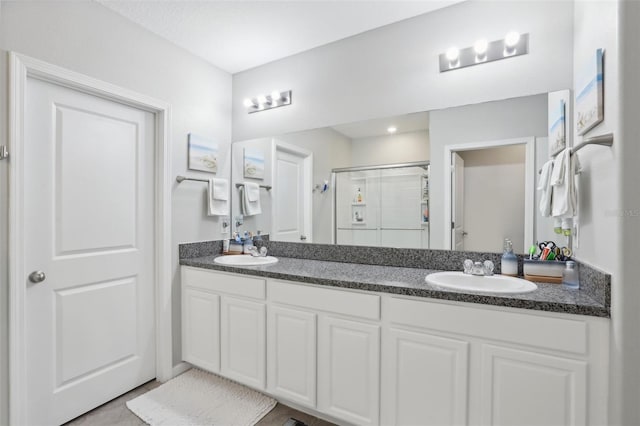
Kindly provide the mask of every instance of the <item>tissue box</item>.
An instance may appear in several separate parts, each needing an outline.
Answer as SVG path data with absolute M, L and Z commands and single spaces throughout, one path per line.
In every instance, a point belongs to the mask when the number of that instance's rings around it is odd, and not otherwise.
M 523 271 L 525 279 L 530 281 L 541 282 L 555 283 L 562 284 L 562 275 L 565 268 L 565 261 L 560 261 L 532 260 L 524 259 Z

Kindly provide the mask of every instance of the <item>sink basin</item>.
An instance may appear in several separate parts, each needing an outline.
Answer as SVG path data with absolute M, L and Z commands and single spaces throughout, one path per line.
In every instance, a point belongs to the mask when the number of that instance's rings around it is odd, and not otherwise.
M 462 272 L 440 272 L 427 275 L 425 279 L 429 284 L 452 289 L 496 293 L 506 294 L 511 293 L 526 293 L 531 292 L 537 289 L 536 284 L 523 279 L 502 275 L 484 276 L 476 276 L 465 274 Z
M 214 262 L 218 264 L 230 266 L 256 266 L 273 264 L 278 262 L 277 258 L 272 256 L 260 257 L 254 257 L 250 255 L 230 255 L 226 256 L 222 256 L 214 258 Z

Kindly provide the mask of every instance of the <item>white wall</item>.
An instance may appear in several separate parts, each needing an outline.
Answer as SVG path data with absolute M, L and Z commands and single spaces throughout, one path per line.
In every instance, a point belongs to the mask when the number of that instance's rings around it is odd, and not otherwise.
M 447 145 L 499 140 L 533 136 L 547 136 L 547 94 L 526 97 L 446 109 L 431 112 L 430 117 L 431 164 L 430 185 L 430 248 L 444 248 L 444 239 L 447 221 L 444 216 L 444 152 Z M 522 249 L 514 245 L 517 252 Z
M 493 1 L 470 1 L 374 30 L 240 73 L 233 76 L 233 139 L 242 140 L 413 112 L 430 110 L 570 88 L 572 83 L 573 2 L 539 1 L 525 0 L 515 2 Z M 444 73 L 438 71 L 438 55 L 453 45 L 471 46 L 477 38 L 499 39 L 512 29 L 530 33 L 530 53 L 524 56 Z M 264 113 L 248 114 L 242 104 L 244 98 L 274 89 L 293 89 L 293 105 Z
M 194 132 L 218 141 L 223 160 L 218 175 L 229 176 L 230 165 L 229 154 L 231 135 L 231 76 L 137 26 L 95 2 L 24 2 L 3 1 L 1 5 L 0 30 L 0 88 L 2 111 L 6 113 L 6 51 L 16 51 L 171 103 L 173 166 L 172 175 L 185 174 L 195 177 L 198 173 L 186 171 L 187 153 L 187 133 Z M 172 250 L 173 254 L 173 316 L 174 362 L 180 361 L 180 297 L 177 244 L 181 242 L 215 239 L 221 237 L 217 220 L 205 216 L 203 183 L 186 182 L 173 188 Z M 0 262 L 2 272 L 0 279 L 1 297 L 0 318 L 7 319 L 6 290 L 7 286 L 6 265 L 6 191 L 7 163 L 0 161 L 0 194 L 2 203 L 0 230 L 3 242 Z M 0 381 L 2 392 L 6 392 L 6 338 L 2 338 Z M 2 113 L 0 121 L 0 144 L 6 143 L 6 114 Z M 6 336 L 6 321 L 1 320 L 2 337 Z M 0 423 L 6 423 L 5 418 Z
M 428 131 L 415 131 L 366 138 L 360 138 L 352 139 L 352 157 L 351 166 L 379 165 L 386 164 L 392 164 L 421 161 L 425 161 L 429 160 L 429 135 Z
M 464 161 L 464 231 L 469 232 L 464 238 L 464 250 L 487 252 L 502 252 L 505 237 L 511 239 L 514 249 L 519 252 L 524 246 L 525 166 L 525 144 L 458 152 Z

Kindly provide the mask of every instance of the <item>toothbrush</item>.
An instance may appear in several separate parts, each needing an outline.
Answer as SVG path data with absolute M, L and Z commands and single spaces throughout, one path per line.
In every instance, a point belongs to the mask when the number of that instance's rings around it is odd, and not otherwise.
M 529 251 L 529 260 L 531 260 L 533 259 L 533 255 L 535 254 L 537 250 L 537 246 L 535 245 L 531 245 Z

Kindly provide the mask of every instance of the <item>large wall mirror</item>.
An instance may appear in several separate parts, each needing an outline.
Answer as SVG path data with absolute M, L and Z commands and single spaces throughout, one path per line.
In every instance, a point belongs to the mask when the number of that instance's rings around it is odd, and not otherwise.
M 524 252 L 531 243 L 551 237 L 548 231 L 552 227 L 537 212 L 535 185 L 537 172 L 547 157 L 548 111 L 548 93 L 530 96 L 382 118 L 236 142 L 232 143 L 232 217 L 235 231 L 259 231 L 277 241 L 500 252 L 505 238 L 510 238 L 518 251 Z M 260 201 L 256 210 L 256 195 Z

